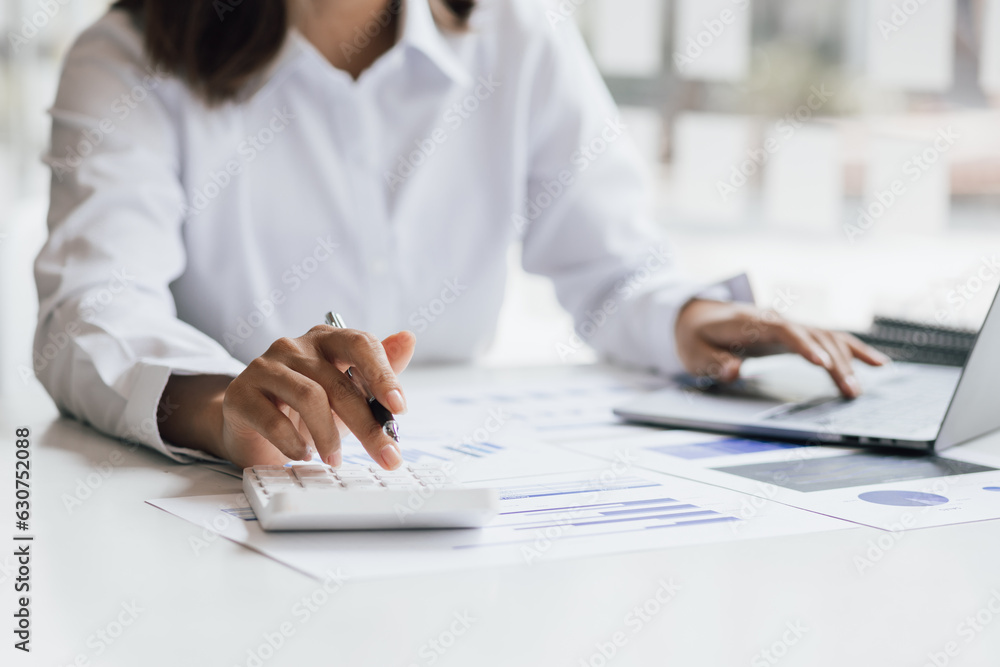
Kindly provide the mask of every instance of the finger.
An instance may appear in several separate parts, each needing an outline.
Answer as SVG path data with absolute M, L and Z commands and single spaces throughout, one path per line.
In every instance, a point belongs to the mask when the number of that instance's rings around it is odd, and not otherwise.
M 304 424 L 324 461 L 328 461 L 335 450 L 339 450 L 340 444 L 339 432 L 334 421 L 327 393 L 320 383 L 308 375 L 300 372 L 294 367 L 300 364 L 296 358 L 288 361 L 288 365 L 257 360 L 253 362 L 262 366 L 267 378 L 267 385 L 263 391 L 274 399 L 282 402 L 298 413 L 299 417 Z M 309 442 L 303 437 L 307 450 Z
M 239 468 L 245 468 L 257 465 L 282 466 L 293 460 L 285 455 L 269 441 L 260 436 L 242 443 L 239 448 L 227 453 L 227 457 Z
M 324 357 L 331 362 L 343 362 L 356 369 L 374 397 L 394 414 L 401 414 L 406 412 L 406 404 L 400 383 L 391 365 L 381 342 L 371 334 L 355 330 L 339 330 L 328 327 L 316 327 L 314 340 Z
M 390 364 L 394 372 L 398 375 L 407 367 L 415 351 L 416 337 L 412 332 L 407 331 L 403 331 L 392 335 L 383 340 L 382 344 Z
M 892 362 L 891 358 L 873 347 L 863 342 L 853 335 L 848 333 L 841 333 L 837 335 L 844 339 L 850 350 L 853 356 L 872 366 L 882 366 Z
M 708 377 L 719 382 L 727 383 L 733 381 L 738 377 L 742 360 L 725 350 L 720 349 L 711 343 L 696 337 L 685 351 L 684 360 L 685 366 L 689 372 L 698 377 Z
M 241 401 L 239 409 L 242 417 L 252 429 L 258 433 L 291 460 L 302 460 L 307 453 L 307 444 L 292 422 L 274 403 L 272 399 L 259 391 L 252 391 Z
M 772 334 L 790 351 L 800 355 L 815 365 L 822 367 L 828 370 L 832 368 L 834 362 L 829 352 L 812 337 L 804 327 L 787 322 L 783 322 L 772 327 Z
M 342 464 L 343 460 L 341 435 L 339 429 L 335 427 L 331 436 L 327 440 L 316 443 L 316 450 L 323 462 L 335 468 L 339 468 Z M 333 414 L 331 411 L 331 419 Z
M 861 394 L 861 388 L 856 378 L 851 364 L 852 356 L 846 345 L 841 345 L 833 333 L 823 330 L 810 330 L 813 336 L 833 358 L 833 365 L 828 370 L 843 395 L 849 398 L 855 398 Z
M 295 411 L 290 416 L 300 432 L 306 440 L 307 444 L 311 445 L 324 463 L 336 468 L 342 466 L 342 444 L 340 428 L 336 415 L 328 408 L 330 416 L 334 423 L 334 429 L 332 435 L 318 440 L 314 438 L 304 420 Z
M 305 422 L 297 412 L 286 406 L 283 410 L 292 421 L 309 446 L 317 453 L 322 461 L 335 468 L 342 466 L 341 423 L 331 409 L 330 413 L 335 425 L 333 437 L 329 440 L 324 440 L 317 443 L 310 432 Z
M 310 451 L 316 451 L 316 447 L 315 442 L 304 421 L 298 413 L 286 405 L 282 404 L 279 408 L 291 421 L 305 441 Z
M 327 411 L 331 410 L 359 440 L 371 457 L 384 468 L 392 470 L 398 467 L 402 462 L 398 446 L 382 429 L 382 425 L 373 416 L 366 397 L 351 379 L 332 364 L 320 359 L 313 360 L 298 360 L 293 363 L 298 371 L 316 381 L 323 389 L 327 402 Z M 340 451 L 339 433 L 336 438 L 336 447 L 332 453 L 338 456 Z

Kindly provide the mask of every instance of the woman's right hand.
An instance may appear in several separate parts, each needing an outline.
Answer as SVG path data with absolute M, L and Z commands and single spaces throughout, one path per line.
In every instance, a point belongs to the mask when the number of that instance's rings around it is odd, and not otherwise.
M 395 469 L 402 463 L 398 445 L 386 434 L 372 415 L 362 388 L 346 374 L 348 367 L 367 384 L 374 396 L 395 415 L 406 411 L 405 398 L 397 376 L 408 364 L 415 348 L 415 335 L 405 331 L 381 340 L 365 332 L 320 325 L 297 338 L 276 340 L 264 354 L 253 360 L 239 376 L 223 385 L 217 376 L 172 377 L 163 395 L 183 407 L 161 425 L 162 436 L 173 444 L 197 448 L 226 459 L 243 468 L 255 465 L 282 465 L 291 460 L 308 460 L 314 447 L 324 462 L 337 467 L 341 464 L 341 435 L 352 431 L 370 455 L 382 468 Z M 184 404 L 206 406 L 197 412 L 183 409 Z
M 396 469 L 402 462 L 398 446 L 383 430 L 372 414 L 362 389 L 345 372 L 353 366 L 354 373 L 361 376 L 377 400 L 394 414 L 405 413 L 406 403 L 397 375 L 410 362 L 416 339 L 411 332 L 398 333 L 381 342 L 374 336 L 364 332 L 321 325 L 296 339 L 283 338 L 275 341 L 263 355 L 254 360 L 227 388 L 222 408 L 223 416 L 222 450 L 225 457 L 241 467 L 257 464 L 282 464 L 290 460 L 308 460 L 314 447 L 323 461 L 335 467 L 341 464 L 341 435 L 349 430 L 357 437 L 374 460 L 385 469 Z

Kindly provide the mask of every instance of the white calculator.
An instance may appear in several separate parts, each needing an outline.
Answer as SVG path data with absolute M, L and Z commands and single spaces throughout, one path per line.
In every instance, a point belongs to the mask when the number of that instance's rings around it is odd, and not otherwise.
M 492 520 L 498 513 L 498 497 L 495 489 L 467 487 L 450 479 L 445 470 L 431 466 L 404 466 L 395 471 L 386 471 L 374 465 L 346 465 L 337 469 L 321 464 L 301 464 L 286 466 L 256 466 L 244 469 L 243 488 L 262 528 L 269 531 L 294 530 L 347 530 L 480 527 Z

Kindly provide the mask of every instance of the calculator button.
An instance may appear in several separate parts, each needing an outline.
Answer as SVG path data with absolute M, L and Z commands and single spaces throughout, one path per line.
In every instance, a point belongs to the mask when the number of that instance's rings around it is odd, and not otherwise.
M 330 473 L 330 468 L 320 465 L 299 465 L 293 467 L 294 473 L 298 478 L 321 476 L 328 476 Z
M 272 480 L 267 482 L 262 486 L 272 492 L 282 492 L 300 489 L 303 488 L 296 480 Z
M 386 488 L 376 480 L 370 477 L 367 479 L 348 479 L 343 481 L 345 487 L 350 490 L 377 490 Z
M 441 472 L 441 467 L 436 465 L 430 464 L 415 464 L 408 466 L 409 470 L 415 473 L 436 472 Z
M 243 490 L 264 530 L 338 530 L 463 527 L 481 526 L 497 512 L 497 499 L 486 490 L 466 489 L 455 483 L 430 487 L 410 470 L 383 471 L 368 465 L 347 465 L 341 481 L 334 470 L 318 466 L 259 466 L 259 476 L 251 467 L 244 470 Z M 426 496 L 435 495 L 432 505 L 401 523 L 398 510 L 404 499 L 416 493 Z M 446 479 L 448 475 L 438 468 L 422 467 L 420 472 L 433 481 Z
M 305 484 L 302 490 L 309 493 L 320 492 L 331 492 L 344 491 L 346 490 L 344 486 L 340 484 L 324 484 L 320 485 L 316 484 Z
M 254 473 L 259 477 L 268 479 L 275 478 L 289 478 L 291 474 L 289 470 L 282 466 L 254 466 L 253 469 Z
M 370 471 L 364 469 L 360 470 L 340 470 L 336 471 L 336 476 L 342 480 L 355 479 L 361 479 L 374 480 L 374 477 Z
M 419 481 L 411 477 L 407 477 L 403 478 L 383 478 L 382 481 L 385 486 L 389 488 L 408 488 L 415 487 L 420 485 Z
M 341 484 L 334 478 L 327 476 L 321 477 L 307 477 L 300 479 L 303 486 L 310 488 L 314 487 L 333 486 L 341 486 Z
M 375 476 L 383 480 L 396 479 L 413 480 L 413 476 L 412 473 L 406 470 L 398 470 L 394 471 L 380 471 L 374 474 Z
M 427 471 L 429 472 L 415 473 L 416 478 L 425 483 L 435 485 L 443 485 L 449 481 L 447 477 L 443 473 L 434 471 Z

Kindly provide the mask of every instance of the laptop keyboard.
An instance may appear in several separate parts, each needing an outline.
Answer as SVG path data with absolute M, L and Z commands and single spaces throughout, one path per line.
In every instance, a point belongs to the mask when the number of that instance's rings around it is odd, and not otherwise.
M 938 377 L 923 378 L 919 376 L 911 378 L 898 378 L 879 386 L 875 392 L 866 394 L 854 400 L 836 398 L 800 403 L 770 416 L 765 420 L 774 422 L 805 421 L 830 425 L 839 430 L 864 432 L 869 431 L 889 431 L 902 434 L 912 433 L 939 425 L 943 419 L 954 390 L 954 383 L 945 381 Z

